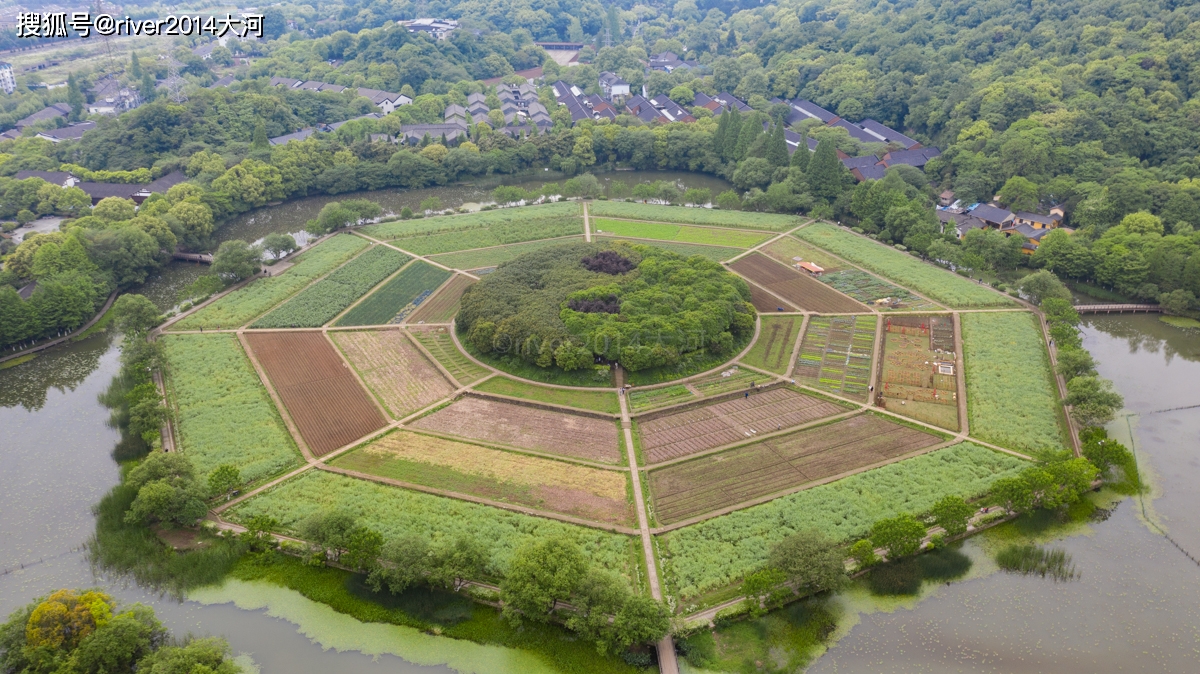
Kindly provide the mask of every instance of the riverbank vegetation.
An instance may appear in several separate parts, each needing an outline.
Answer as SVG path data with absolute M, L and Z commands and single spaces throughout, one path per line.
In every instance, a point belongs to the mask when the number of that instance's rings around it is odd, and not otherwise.
M 99 672 L 118 674 L 137 672 L 237 674 L 245 670 L 234 661 L 229 644 L 222 638 L 173 638 L 149 606 L 139 603 L 123 606 L 108 594 L 95 590 L 60 589 L 14 611 L 0 627 L 0 670 L 13 674 L 32 674 L 51 671 L 72 674 Z

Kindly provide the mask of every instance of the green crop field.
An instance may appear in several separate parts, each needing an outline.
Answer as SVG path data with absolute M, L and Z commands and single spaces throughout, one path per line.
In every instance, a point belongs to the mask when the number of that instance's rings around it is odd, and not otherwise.
M 941 307 L 907 290 L 887 282 L 867 272 L 855 269 L 846 269 L 831 273 L 827 272 L 818 277 L 820 281 L 866 304 L 889 310 L 914 311 L 937 311 Z M 873 305 L 876 300 L 891 299 L 887 304 Z
M 580 208 L 576 203 L 561 202 L 536 206 L 502 209 L 466 215 L 444 216 L 422 220 L 385 223 L 364 228 L 364 232 L 370 236 L 394 241 L 398 247 L 423 255 L 431 255 L 580 234 L 584 231 Z
M 736 391 L 747 389 L 753 384 L 761 385 L 771 382 L 770 378 L 760 373 L 739 368 L 729 376 L 723 376 L 722 372 L 714 373 L 690 382 L 691 386 L 702 395 L 706 397 Z M 731 369 L 737 366 L 730 366 Z M 723 370 L 727 372 L 731 370 Z
M 743 252 L 743 249 L 718 246 L 702 245 L 663 241 L 657 241 L 650 244 L 656 248 L 675 252 L 686 257 L 698 255 L 716 262 L 721 262 L 729 259 Z
M 380 245 L 368 250 L 336 270 L 320 282 L 307 288 L 253 324 L 252 328 L 317 327 L 323 325 L 335 317 L 372 288 L 402 267 L 411 258 L 393 249 Z
M 458 350 L 448 332 L 412 330 L 410 333 L 451 375 L 460 385 L 468 385 L 481 379 L 492 372 L 472 361 L 464 354 Z
M 466 270 L 496 266 L 502 263 L 513 259 L 522 254 L 549 246 L 581 240 L 582 236 L 550 239 L 457 252 L 431 256 L 431 259 L 452 268 Z
M 612 414 L 619 414 L 620 409 L 616 394 L 612 391 L 591 391 L 554 388 L 525 383 L 502 376 L 496 376 L 474 388 L 479 391 L 578 408 Z
M 945 495 L 958 495 L 968 498 L 984 494 L 997 479 L 1015 475 L 1030 464 L 1025 461 L 968 442 L 821 485 L 756 506 L 684 527 L 663 537 L 664 568 L 669 584 L 682 599 L 741 580 L 745 574 L 762 566 L 773 544 L 798 531 L 814 528 L 839 541 L 848 541 L 866 533 L 876 521 L 903 513 L 922 514 Z
M 631 412 L 639 412 L 686 402 L 696 396 L 684 385 L 679 384 L 654 389 L 638 390 L 630 391 L 627 396 L 627 401 Z
M 194 330 L 202 328 L 235 328 L 244 325 L 307 286 L 316 279 L 328 273 L 369 245 L 363 238 L 350 235 L 336 235 L 322 242 L 299 256 L 295 264 L 278 276 L 255 279 L 246 286 L 223 297 L 172 326 L 176 330 Z
M 920 261 L 908 254 L 883 245 L 828 224 L 818 223 L 799 230 L 797 236 L 952 308 L 970 308 L 1014 305 L 1013 300 L 954 273 Z
M 750 212 L 657 205 L 628 202 L 606 201 L 594 201 L 589 206 L 589 214 L 592 218 L 605 216 L 629 219 L 704 225 L 774 231 L 786 231 L 802 224 L 805 220 L 795 216 Z
M 1059 422 L 1059 402 L 1042 333 L 1035 317 L 1027 312 L 961 313 L 970 435 L 1004 447 L 1031 452 L 1064 449 L 1065 436 Z
M 453 541 L 460 537 L 467 537 L 486 546 L 489 552 L 489 575 L 502 575 L 515 549 L 527 540 L 566 536 L 576 541 L 587 559 L 598 566 L 631 577 L 636 573 L 631 564 L 630 546 L 633 539 L 625 536 L 453 499 L 426 494 L 319 470 L 311 470 L 238 505 L 230 512 L 233 520 L 243 522 L 254 516 L 265 515 L 279 521 L 282 532 L 295 532 L 300 522 L 316 512 L 338 510 L 350 513 L 358 523 L 383 535 L 387 541 L 414 535 L 427 541 Z
M 412 310 L 450 277 L 451 272 L 417 260 L 357 305 L 338 320 L 336 326 L 350 326 L 381 325 L 391 322 L 403 311 L 411 306 Z
M 177 409 L 177 428 L 181 449 L 202 476 L 223 464 L 231 464 L 240 468 L 242 481 L 249 482 L 273 475 L 300 463 L 301 456 L 253 367 L 233 334 L 185 335 L 167 335 L 161 338 L 166 358 L 166 371 L 171 401 Z
M 797 382 L 849 398 L 866 401 L 870 380 L 877 318 L 873 316 L 814 316 L 809 321 L 792 376 Z
M 761 248 L 760 251 L 773 258 L 790 266 L 800 261 L 811 262 L 821 267 L 828 273 L 852 267 L 829 253 L 796 238 L 796 233 L 781 238 Z M 797 256 L 801 260 L 796 260 Z
M 803 322 L 803 316 L 768 316 L 761 317 L 762 325 L 757 342 L 742 360 L 747 365 L 779 374 L 785 374 L 791 362 L 793 350 Z
M 582 233 L 582 210 L 577 202 L 561 201 L 542 205 L 498 209 L 458 215 L 450 215 L 408 220 L 399 220 L 367 226 L 362 231 L 370 236 L 383 239 L 401 238 L 434 233 L 482 228 L 528 221 L 532 219 L 565 216 L 580 216 L 580 233 Z
M 749 248 L 767 239 L 771 235 L 742 231 L 658 223 L 636 222 L 598 218 L 592 218 L 590 223 L 595 233 L 605 236 L 638 238 L 742 248 Z

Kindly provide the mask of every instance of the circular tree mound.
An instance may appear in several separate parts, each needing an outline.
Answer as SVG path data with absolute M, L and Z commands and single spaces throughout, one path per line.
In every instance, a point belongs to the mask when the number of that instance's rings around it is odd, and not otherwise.
M 494 361 L 514 359 L 547 370 L 571 371 L 616 362 L 630 372 L 676 367 L 718 356 L 731 356 L 735 346 L 753 334 L 755 316 L 746 282 L 714 262 L 700 256 L 686 257 L 648 245 L 617 243 L 570 243 L 532 251 L 506 263 L 467 290 L 462 299 L 457 326 L 473 349 Z

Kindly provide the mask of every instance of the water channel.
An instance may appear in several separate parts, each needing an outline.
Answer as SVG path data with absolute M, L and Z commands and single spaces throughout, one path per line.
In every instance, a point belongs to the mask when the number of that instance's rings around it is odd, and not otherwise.
M 971 539 L 962 550 L 976 562 L 967 578 L 927 589 L 918 599 L 881 601 L 850 593 L 830 600 L 841 616 L 834 645 L 810 667 L 815 672 L 991 672 L 1200 671 L 1200 568 L 1163 536 L 1160 529 L 1200 560 L 1200 406 L 1200 331 L 1169 327 L 1152 315 L 1092 317 L 1085 320 L 1084 343 L 1096 358 L 1101 375 L 1113 380 L 1128 406 L 1109 430 L 1136 447 L 1140 465 L 1155 489 L 1143 499 L 1123 499 L 1106 519 L 1059 533 L 1053 545 L 1069 552 L 1083 577 L 1068 583 L 996 573 L 986 539 Z M 0 618 L 37 596 L 61 587 L 102 586 L 123 601 L 150 603 L 175 634 L 221 635 L 265 672 L 413 672 L 458 670 L 488 672 L 523 671 L 521 654 L 353 623 L 288 591 L 207 592 L 198 601 L 177 602 L 120 581 L 94 576 L 81 547 L 94 528 L 90 508 L 119 478 L 111 453 L 119 437 L 105 424 L 109 412 L 96 400 L 118 370 L 119 340 L 103 332 L 0 373 Z M 269 232 L 296 230 L 330 198 L 315 198 L 245 215 L 220 230 L 220 237 L 253 240 Z M 164 309 L 173 305 L 176 293 L 205 269 L 176 262 L 139 289 Z M 394 211 L 436 193 L 449 206 L 485 198 L 486 188 L 457 186 L 402 194 L 370 195 Z M 724 189 L 715 179 L 682 174 L 647 173 L 604 176 L 629 181 L 681 178 L 688 186 Z

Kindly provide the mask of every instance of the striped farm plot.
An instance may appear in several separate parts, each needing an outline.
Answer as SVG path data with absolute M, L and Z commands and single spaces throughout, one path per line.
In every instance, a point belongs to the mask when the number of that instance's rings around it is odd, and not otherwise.
M 761 327 L 757 341 L 748 353 L 742 358 L 742 362 L 750 366 L 776 373 L 781 375 L 786 373 L 791 362 L 793 351 L 803 323 L 803 316 L 788 315 L 786 316 L 763 316 Z
M 797 382 L 855 400 L 867 401 L 873 355 L 876 324 L 876 316 L 814 316 L 809 321 L 792 376 Z
M 676 412 L 665 410 L 661 413 L 650 413 L 637 418 L 642 448 L 650 464 L 657 463 L 749 439 L 760 433 L 774 432 L 845 412 L 846 407 L 781 387 L 706 405 L 694 407 Z
M 440 286 L 449 278 L 452 272 L 434 266 L 421 260 L 416 260 L 348 311 L 335 322 L 336 326 L 362 326 L 398 323 L 418 308 Z
M 432 296 L 421 304 L 406 320 L 410 323 L 436 323 L 449 322 L 459 311 L 461 297 L 467 288 L 476 281 L 471 278 L 458 273 L 445 284 Z
M 602 236 L 636 238 L 740 248 L 752 247 L 770 238 L 771 234 L 766 233 L 672 224 L 592 218 L 591 225 L 595 233 Z
M 585 466 L 406 431 L 396 431 L 336 459 L 330 464 L 336 467 L 437 489 L 535 508 L 605 523 L 628 526 L 636 524 L 632 506 L 626 499 L 628 472 Z
M 748 391 L 758 385 L 770 383 L 771 378 L 757 372 L 740 368 L 736 365 L 731 365 L 727 369 L 704 376 L 690 381 L 688 385 L 703 397 L 710 397 L 736 391 Z
M 456 389 L 400 330 L 384 330 L 348 331 L 330 332 L 331 337 L 373 393 L 380 401 L 393 419 L 402 419 L 450 395 Z
M 618 434 L 615 420 L 486 398 L 468 396 L 411 424 L 414 428 L 518 448 L 528 449 L 570 457 L 615 464 L 622 460 L 618 447 Z
M 686 402 L 695 398 L 695 394 L 684 385 L 679 384 L 651 389 L 630 391 L 626 398 L 631 412 L 641 412 Z
M 863 313 L 871 311 L 868 307 L 832 289 L 808 274 L 787 266 L 758 253 L 752 253 L 729 265 L 730 269 L 754 283 L 759 285 L 804 310 L 825 313 Z
M 778 492 L 845 473 L 904 455 L 942 442 L 942 438 L 885 420 L 873 414 L 862 414 L 850 418 L 675 464 L 649 471 L 649 482 L 657 517 L 661 523 L 669 524 Z
M 408 331 L 416 341 L 431 354 L 436 361 L 444 367 L 459 385 L 466 386 L 485 378 L 491 371 L 474 362 L 458 349 L 446 327 L 433 326 L 425 328 L 418 326 L 411 326 Z

